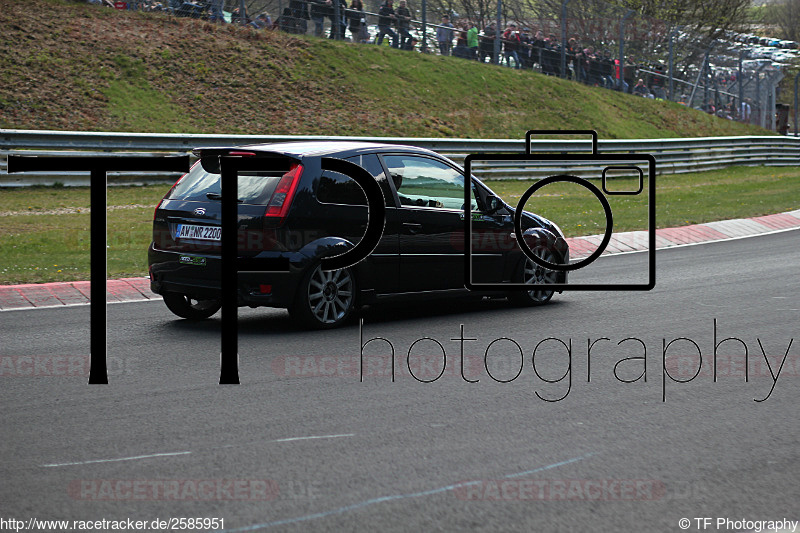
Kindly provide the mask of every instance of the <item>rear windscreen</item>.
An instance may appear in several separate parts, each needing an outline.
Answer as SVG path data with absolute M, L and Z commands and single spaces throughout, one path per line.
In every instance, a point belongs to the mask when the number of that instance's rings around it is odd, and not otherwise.
M 172 191 L 168 195 L 166 199 L 192 201 L 205 201 L 216 199 L 214 195 L 220 195 L 221 187 L 219 174 L 207 172 L 199 163 L 192 168 L 188 174 L 181 179 Z M 280 171 L 248 172 L 242 170 L 238 175 L 238 199 L 245 204 L 267 204 L 284 172 Z M 208 196 L 211 192 L 212 199 Z

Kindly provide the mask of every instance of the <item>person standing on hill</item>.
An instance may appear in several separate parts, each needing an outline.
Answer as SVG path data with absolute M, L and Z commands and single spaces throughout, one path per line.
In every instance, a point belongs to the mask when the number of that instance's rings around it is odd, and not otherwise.
M 443 14 L 441 24 L 436 31 L 436 37 L 441 55 L 450 55 L 451 51 L 452 43 L 454 36 L 454 27 L 450 22 L 449 17 Z
M 750 102 L 750 98 L 746 98 L 741 102 L 740 109 L 740 119 L 742 122 L 749 123 L 751 118 L 752 108 Z
M 515 69 L 520 69 L 521 65 L 518 52 L 521 42 L 520 36 L 514 23 L 510 23 L 505 31 L 502 35 L 503 47 L 504 49 L 506 62 L 508 67 L 512 67 L 511 60 L 513 59 Z
M 639 79 L 631 92 L 635 95 L 645 97 L 649 97 L 649 90 L 645 84 L 643 79 Z
M 366 41 L 362 34 L 366 31 L 366 25 L 365 12 L 362 0 L 352 0 L 350 8 L 347 12 L 349 22 L 349 26 L 352 36 L 352 40 L 357 43 Z
M 386 0 L 381 6 L 378 13 L 378 30 L 379 28 L 376 44 L 381 45 L 386 34 L 392 37 L 392 48 L 398 48 L 398 35 L 391 28 L 396 19 L 395 13 L 392 0 Z
M 406 0 L 399 0 L 399 6 L 396 13 L 397 25 L 400 43 L 400 48 L 405 49 L 407 44 L 413 38 L 409 32 L 411 17 L 412 19 L 410 11 L 407 7 Z
M 480 43 L 479 57 L 481 62 L 485 62 L 487 56 L 493 60 L 494 54 L 494 41 L 497 35 L 497 31 L 495 27 L 495 23 L 491 22 L 485 28 Z
M 470 52 L 470 58 L 476 60 L 478 59 L 478 50 L 479 46 L 478 29 L 474 23 L 470 23 L 469 28 L 467 31 L 467 46 Z
M 314 23 L 314 35 L 318 37 L 322 37 L 324 33 L 324 24 L 325 18 L 329 16 L 333 9 L 331 0 L 309 0 L 310 6 L 310 18 Z
M 305 34 L 307 30 L 308 26 L 309 15 L 308 4 L 306 0 L 290 0 L 289 6 L 295 19 L 295 33 L 300 34 Z
M 226 23 L 223 12 L 224 0 L 211 0 L 209 3 L 210 14 L 209 21 L 213 22 L 217 22 Z

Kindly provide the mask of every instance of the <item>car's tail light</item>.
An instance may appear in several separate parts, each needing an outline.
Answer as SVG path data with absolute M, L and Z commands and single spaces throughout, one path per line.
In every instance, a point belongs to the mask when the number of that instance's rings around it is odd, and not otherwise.
M 289 171 L 281 177 L 279 182 L 268 203 L 265 213 L 265 217 L 271 219 L 279 225 L 283 223 L 287 215 L 296 190 L 302 174 L 303 168 L 301 164 L 293 163 Z

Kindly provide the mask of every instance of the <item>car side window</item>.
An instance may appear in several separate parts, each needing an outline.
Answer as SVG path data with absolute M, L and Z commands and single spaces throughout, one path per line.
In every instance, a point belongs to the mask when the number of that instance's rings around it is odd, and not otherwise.
M 408 155 L 384 155 L 383 159 L 396 190 L 402 206 L 462 210 L 464 206 L 464 177 L 462 173 L 444 163 L 428 157 Z M 474 190 L 472 190 L 472 209 L 477 209 L 477 204 L 474 198 Z
M 357 205 L 367 205 L 366 197 L 364 192 L 358 184 L 352 179 L 346 176 L 336 172 L 324 171 L 321 176 L 317 188 L 317 200 L 322 203 L 334 204 Z
M 317 200 L 322 203 L 367 206 L 366 196 L 363 190 L 354 180 L 340 173 L 324 170 L 316 187 Z M 348 158 L 347 160 L 359 165 L 366 169 L 376 180 L 381 187 L 383 193 L 386 198 L 391 198 L 391 191 L 386 180 L 380 163 L 374 154 L 365 154 Z

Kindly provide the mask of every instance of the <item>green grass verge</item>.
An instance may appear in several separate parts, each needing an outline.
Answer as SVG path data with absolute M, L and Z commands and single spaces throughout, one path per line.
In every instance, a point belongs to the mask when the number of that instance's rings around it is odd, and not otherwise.
M 314 38 L 216 25 L 196 20 L 151 13 L 111 10 L 81 3 L 56 0 L 4 1 L 0 21 L 6 46 L 0 48 L 0 128 L 97 131 L 394 136 L 409 137 L 522 138 L 528 129 L 596 129 L 601 139 L 687 137 L 769 134 L 762 129 L 717 118 L 673 103 L 653 101 L 543 75 L 459 59 Z
M 766 215 L 800 208 L 800 167 L 732 167 L 727 169 L 696 173 L 657 176 L 656 181 L 656 226 L 661 228 L 703 223 L 712 221 Z M 606 224 L 600 203 L 584 189 L 572 184 L 552 184 L 542 189 L 526 203 L 526 208 L 556 222 L 569 237 L 602 233 Z M 614 219 L 614 232 L 647 229 L 647 200 L 641 196 L 608 196 Z M 510 180 L 488 180 L 487 184 L 500 196 L 515 206 L 532 182 Z M 611 185 L 618 190 L 636 189 L 633 180 L 615 179 Z
M 90 279 L 89 189 L 82 187 L 35 187 L 22 189 L 4 189 L 0 194 L 0 246 L 3 250 L 0 266 L 0 284 L 83 280 Z M 108 189 L 108 205 L 121 207 L 108 211 L 108 271 L 111 278 L 142 276 L 147 274 L 147 248 L 151 238 L 154 207 L 169 189 L 169 184 L 156 186 L 138 187 L 112 187 Z
M 89 204 L 88 188 L 37 187 L 24 189 L 5 189 L 0 196 L 0 249 L 4 250 L 0 264 L 0 283 L 5 284 L 82 280 L 89 279 L 89 214 L 85 211 Z M 657 227 L 669 227 L 770 214 L 800 208 L 800 167 L 769 168 L 734 167 L 729 169 L 691 174 L 659 176 L 657 180 Z M 109 278 L 147 275 L 146 252 L 151 236 L 153 208 L 169 189 L 169 184 L 157 186 L 108 188 L 108 206 L 124 206 L 109 210 L 108 267 Z M 554 184 L 542 190 L 527 204 L 532 210 L 556 221 L 568 236 L 602 233 L 605 223 L 600 205 L 583 190 L 571 185 Z M 612 197 L 611 204 L 614 215 L 614 231 L 627 231 L 647 228 L 646 209 L 640 197 Z M 531 183 L 513 180 L 493 180 L 486 183 L 507 201 L 515 205 Z M 631 187 L 630 183 L 620 179 L 613 182 L 614 187 Z

